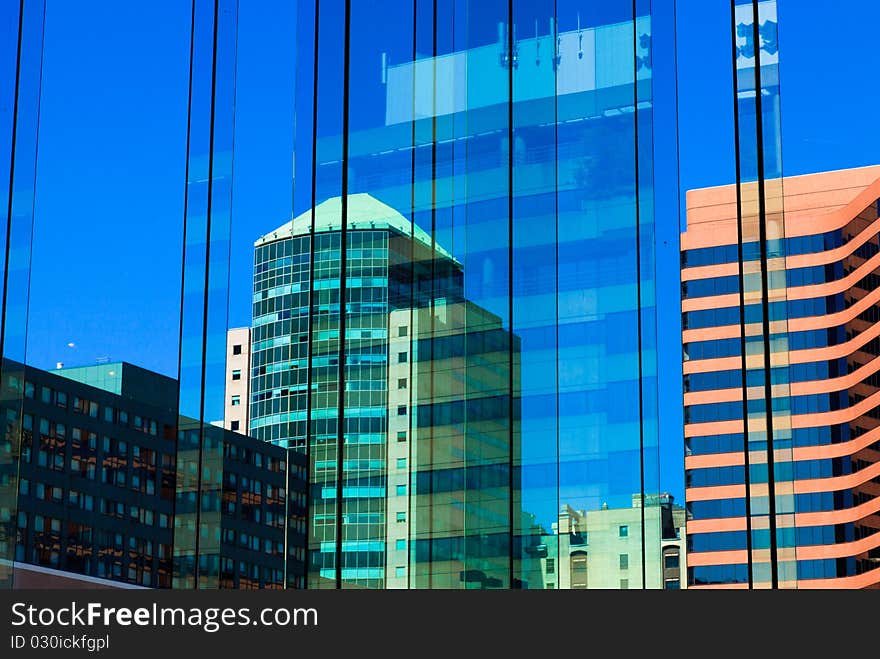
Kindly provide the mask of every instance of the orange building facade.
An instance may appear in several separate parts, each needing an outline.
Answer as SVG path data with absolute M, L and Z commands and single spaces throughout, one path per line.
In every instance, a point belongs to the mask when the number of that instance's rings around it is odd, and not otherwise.
M 682 322 L 689 588 L 880 588 L 880 284 L 880 166 L 694 190 L 687 193 L 687 229 L 681 236 Z

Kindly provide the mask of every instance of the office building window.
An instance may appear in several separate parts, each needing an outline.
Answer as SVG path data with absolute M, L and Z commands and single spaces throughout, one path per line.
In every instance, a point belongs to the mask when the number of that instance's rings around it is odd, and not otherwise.
M 239 406 L 241 403 L 240 395 L 233 395 L 231 398 L 231 405 L 234 406 Z
M 397 411 L 398 416 L 406 416 L 407 412 L 407 407 L 404 405 L 400 405 L 402 406 L 398 406 Z
M 398 458 L 396 464 L 398 469 L 406 469 L 406 458 Z
M 397 550 L 401 550 L 401 551 L 406 549 L 406 539 L 397 539 L 395 543 L 395 549 Z
M 397 441 L 400 442 L 405 442 L 407 439 L 407 435 L 406 431 L 398 431 L 397 434 Z
M 408 334 L 408 330 L 407 326 L 399 326 L 398 329 L 398 337 L 406 337 Z
M 555 559 L 549 557 L 546 561 L 546 571 L 547 575 L 555 573 Z
M 665 556 L 664 561 L 665 568 L 672 569 L 679 568 L 680 562 L 680 558 L 678 554 L 674 554 Z
M 398 355 L 398 363 L 406 363 L 407 361 L 407 352 L 399 352 Z
M 406 513 L 402 511 L 400 511 L 396 513 L 396 521 L 399 523 L 406 522 Z
M 665 583 L 665 589 L 673 589 L 677 590 L 680 589 L 680 580 L 676 579 L 674 580 L 667 580 Z
M 619 570 L 627 570 L 629 566 L 629 559 L 628 554 L 619 554 Z
M 238 431 L 240 427 L 240 421 L 236 420 L 232 420 L 230 425 L 230 429 L 233 431 Z
M 406 567 L 404 566 L 397 566 L 395 569 L 395 576 L 398 578 L 402 578 L 406 577 Z
M 236 344 L 234 345 L 233 346 L 233 355 L 241 355 L 242 353 L 242 348 L 241 344 Z
M 398 381 L 398 390 L 402 390 L 407 388 L 407 379 L 405 378 L 399 378 Z
M 619 528 L 619 536 L 620 538 L 624 538 L 628 537 L 629 533 L 629 530 L 628 525 L 620 525 Z
M 619 586 L 621 590 L 627 590 L 629 587 L 629 580 L 627 579 L 621 579 L 619 583 L 621 585 Z
M 241 380 L 241 371 L 240 369 L 236 369 L 232 371 L 232 380 L 235 381 Z
M 406 485 L 397 485 L 396 488 L 396 492 L 397 496 L 405 496 L 406 494 Z

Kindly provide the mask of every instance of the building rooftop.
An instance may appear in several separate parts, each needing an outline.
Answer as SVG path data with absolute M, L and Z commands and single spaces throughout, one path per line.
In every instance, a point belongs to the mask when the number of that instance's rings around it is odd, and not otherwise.
M 176 408 L 178 393 L 177 381 L 166 376 L 123 361 L 117 361 L 70 367 L 61 366 L 48 372 L 131 400 L 168 409 Z
M 348 194 L 347 225 L 348 230 L 391 229 L 403 235 L 408 236 L 428 247 L 432 247 L 431 236 L 423 229 L 414 225 L 401 213 L 367 193 Z M 314 208 L 315 226 L 315 233 L 338 231 L 342 229 L 342 196 L 326 199 Z M 311 232 L 312 210 L 308 210 L 256 240 L 253 246 L 257 247 L 271 242 L 295 236 L 307 235 Z M 433 247 L 438 254 L 451 259 L 451 254 L 436 243 Z

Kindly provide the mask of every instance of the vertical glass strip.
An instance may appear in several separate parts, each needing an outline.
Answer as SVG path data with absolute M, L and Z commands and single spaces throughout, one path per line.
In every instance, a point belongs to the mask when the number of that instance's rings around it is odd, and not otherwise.
M 236 0 L 196 0 L 193 4 L 183 282 L 182 300 L 176 515 L 174 542 L 174 584 L 176 588 L 213 588 L 217 586 L 220 542 L 220 507 L 223 457 L 222 429 L 210 423 L 223 417 L 223 388 L 225 364 L 228 294 L 234 90 L 237 7 Z
M 778 587 L 779 581 L 775 442 L 777 430 L 781 441 L 790 447 L 790 416 L 786 368 L 771 370 L 772 366 L 787 363 L 787 340 L 773 340 L 772 335 L 785 336 L 787 317 L 785 278 L 784 234 L 778 143 L 764 128 L 772 129 L 778 135 L 778 119 L 768 118 L 766 112 L 775 112 L 776 104 L 771 97 L 778 95 L 777 55 L 765 49 L 764 23 L 775 22 L 775 1 L 764 2 L 736 0 L 734 4 L 734 35 L 736 50 L 736 81 L 739 136 L 739 206 L 744 259 L 741 284 L 743 292 L 743 321 L 745 328 L 745 393 L 747 413 L 748 461 L 747 483 L 749 503 L 752 585 L 757 588 Z M 776 372 L 784 373 L 781 392 Z M 793 496 L 786 499 L 793 511 Z M 745 250 L 747 244 L 756 248 Z
M 642 587 L 647 588 L 664 588 L 664 549 L 666 545 L 675 546 L 676 541 L 673 502 L 666 498 L 668 487 L 660 478 L 660 442 L 659 438 L 656 267 L 655 195 L 654 162 L 654 116 L 653 17 L 652 0 L 633 0 L 633 49 L 635 125 L 637 221 L 637 244 L 638 319 L 640 371 L 641 479 L 642 503 L 641 517 Z
M 551 534 L 559 511 L 557 468 L 558 455 L 557 338 L 557 214 L 558 208 L 557 77 L 561 59 L 555 0 L 514 0 L 513 11 L 519 58 L 513 79 L 512 116 L 513 217 L 512 224 L 513 371 L 514 477 L 512 481 L 514 542 L 514 588 L 547 589 L 567 587 L 567 580 L 560 569 L 563 549 L 568 554 L 568 537 Z
M 515 416 L 512 385 L 515 378 L 512 360 L 514 341 L 511 323 L 511 256 L 512 102 L 511 91 L 519 61 L 518 44 L 513 25 L 511 2 L 494 1 L 468 3 L 466 12 L 466 114 L 468 138 L 464 173 L 466 180 L 463 252 L 458 256 L 464 272 L 465 311 L 461 323 L 468 346 L 472 337 L 489 334 L 496 338 L 465 358 L 464 371 L 466 387 L 460 420 L 464 425 L 462 463 L 465 483 L 463 501 L 464 564 L 458 588 L 511 588 L 512 564 L 511 484 Z M 439 317 L 442 311 L 435 300 L 435 313 Z
M 783 165 L 781 135 L 781 97 L 776 0 L 757 2 L 753 23 L 752 39 L 756 45 L 757 89 L 755 114 L 760 127 L 760 142 L 758 146 L 763 170 L 763 207 L 764 239 L 766 243 L 766 294 L 770 311 L 767 337 L 769 360 L 766 366 L 770 386 L 767 404 L 772 430 L 772 443 L 768 448 L 768 457 L 772 457 L 772 469 L 769 473 L 774 519 L 771 528 L 775 528 L 776 562 L 776 586 L 782 588 L 797 587 L 797 568 L 794 520 L 795 507 L 794 478 L 792 471 L 792 418 L 788 342 L 775 338 L 788 335 L 788 307 L 786 261 L 786 243 Z
M 0 588 L 11 588 L 13 584 L 13 566 L 16 559 L 18 475 L 23 436 L 21 422 L 25 369 L 26 337 L 34 208 L 45 9 L 44 1 L 6 2 L 0 11 L 0 132 L 0 203 L 4 220 L 0 232 L 0 265 L 2 274 L 0 344 L 0 412 L 3 416 L 0 443 Z
M 341 585 L 342 574 L 337 559 L 338 524 L 344 521 L 337 499 L 339 489 L 337 444 L 341 420 L 339 416 L 339 383 L 342 372 L 340 362 L 341 342 L 339 334 L 342 310 L 340 305 L 341 267 L 341 243 L 343 226 L 342 199 L 342 170 L 343 166 L 342 129 L 345 94 L 344 65 L 345 3 L 341 0 L 324 0 L 315 4 L 318 12 L 315 81 L 316 112 L 314 174 L 315 180 L 314 223 L 312 298 L 311 370 L 312 398 L 310 437 L 310 507 L 308 588 L 335 588 Z

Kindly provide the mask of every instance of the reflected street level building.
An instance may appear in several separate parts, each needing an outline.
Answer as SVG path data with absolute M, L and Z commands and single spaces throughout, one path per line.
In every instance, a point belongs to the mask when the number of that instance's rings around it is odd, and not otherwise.
M 582 511 L 631 507 L 633 493 L 660 492 L 658 470 L 653 188 L 651 17 L 643 3 L 615 2 L 588 14 L 571 5 L 510 8 L 508 2 L 467 1 L 461 11 L 382 0 L 337 11 L 329 4 L 298 4 L 295 150 L 292 220 L 263 235 L 255 246 L 249 421 L 250 436 L 309 454 L 309 588 L 542 588 L 544 579 L 531 548 L 540 528 L 550 529 L 563 503 Z M 631 588 L 643 588 L 641 558 L 633 558 Z M 660 517 L 656 533 L 639 526 L 640 542 L 660 543 Z
M 880 420 L 878 387 L 880 318 L 880 166 L 764 180 L 762 222 L 757 201 L 762 192 L 754 182 L 687 192 L 687 230 L 681 237 L 684 383 L 689 583 L 695 587 L 872 588 L 880 587 L 880 491 Z
M 543 535 L 540 544 L 529 548 L 539 559 L 544 589 L 628 589 L 641 580 L 641 569 L 644 562 L 647 587 L 657 589 L 686 589 L 685 509 L 674 503 L 671 495 L 665 494 L 647 496 L 643 511 L 641 494 L 634 494 L 630 508 L 611 508 L 604 506 L 592 511 L 577 511 L 566 505 L 560 511 L 558 522 L 553 524 L 552 533 Z M 643 559 L 642 527 L 646 529 Z
M 193 520 L 175 513 L 179 499 L 197 497 L 218 501 L 217 512 L 206 534 L 214 544 L 209 554 L 206 540 L 200 552 L 219 566 L 214 588 L 273 588 L 304 587 L 305 457 L 233 432 L 212 427 L 222 445 L 222 464 L 218 465 L 220 487 L 214 491 L 182 491 L 175 464 L 179 446 L 177 408 L 178 388 L 175 380 L 124 362 L 108 363 L 46 371 L 6 361 L 3 366 L 2 413 L 7 437 L 15 438 L 14 460 L 2 464 L 2 477 L 17 486 L 17 501 L 7 522 L 4 518 L 3 541 L 14 542 L 13 581 L 40 587 L 59 587 L 69 582 L 85 587 L 123 583 L 155 588 L 190 587 L 178 579 L 178 564 L 190 558 L 175 551 L 175 537 Z M 89 577 L 83 583 L 63 573 Z

